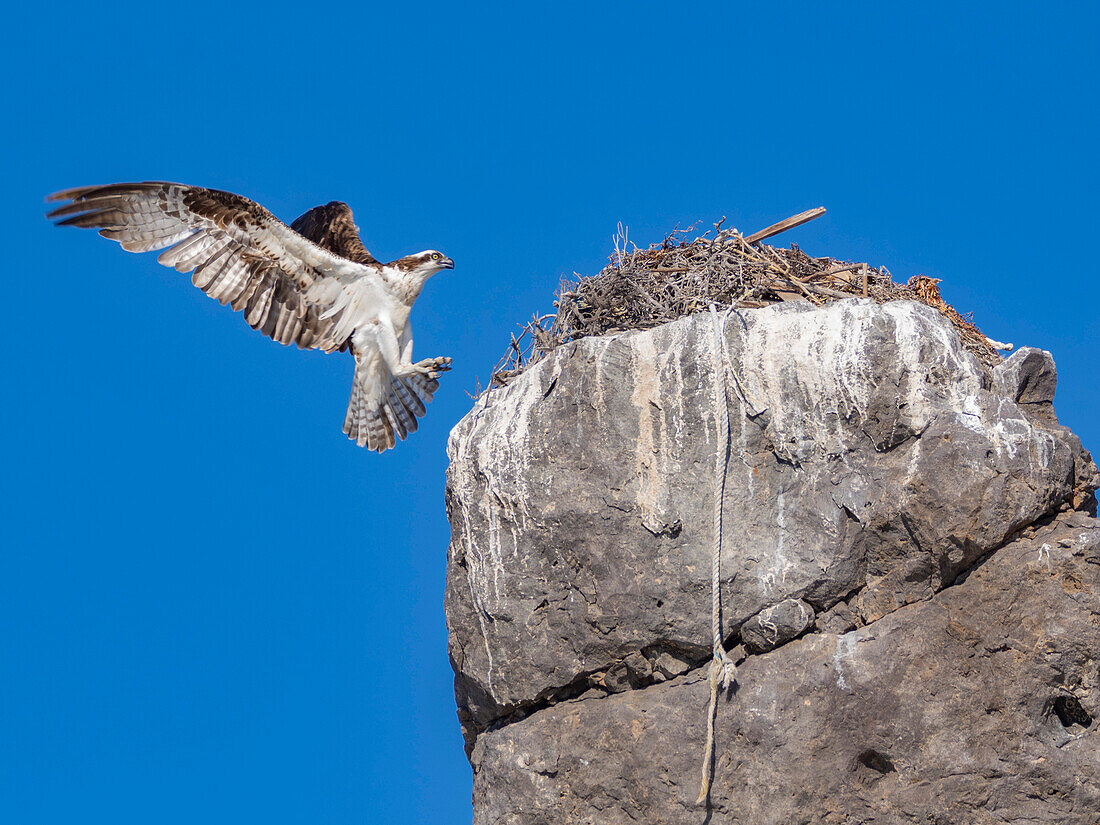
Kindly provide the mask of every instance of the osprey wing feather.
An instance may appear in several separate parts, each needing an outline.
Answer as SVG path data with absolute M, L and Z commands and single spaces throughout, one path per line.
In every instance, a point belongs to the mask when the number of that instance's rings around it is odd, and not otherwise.
M 366 265 L 378 266 L 382 265 L 366 250 L 358 233 L 350 207 L 346 203 L 334 201 L 325 205 L 314 207 L 295 220 L 291 226 L 293 230 L 309 240 L 341 257 Z
M 257 203 L 229 192 L 164 182 L 142 182 L 70 189 L 49 196 L 48 201 L 68 201 L 48 214 L 61 225 L 95 228 L 131 252 L 162 250 L 157 261 L 181 272 L 193 271 L 192 282 L 207 294 L 236 311 L 242 311 L 248 324 L 279 343 L 330 352 L 351 349 L 356 358 L 355 379 L 344 430 L 356 442 L 381 452 L 416 429 L 416 416 L 422 416 L 438 385 L 437 374 L 449 368 L 450 359 L 432 359 L 412 364 L 408 313 L 426 278 L 454 263 L 434 250 L 382 265 L 363 247 L 346 204 L 336 202 L 308 211 L 290 228 Z

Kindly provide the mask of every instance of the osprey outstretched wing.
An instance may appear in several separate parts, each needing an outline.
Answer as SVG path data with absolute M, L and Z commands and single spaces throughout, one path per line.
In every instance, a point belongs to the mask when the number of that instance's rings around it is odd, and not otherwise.
M 182 272 L 193 271 L 192 282 L 217 301 L 243 313 L 249 325 L 282 344 L 328 352 L 350 350 L 357 361 L 344 432 L 357 443 L 381 452 L 417 429 L 417 422 L 438 386 L 438 374 L 450 368 L 450 358 L 433 358 L 413 364 L 409 312 L 428 277 L 454 264 L 440 252 L 429 250 L 382 265 L 363 246 L 346 203 L 334 202 L 310 210 L 289 227 L 257 203 L 234 193 L 164 182 L 142 182 L 70 189 L 48 196 L 50 201 L 68 201 L 47 215 L 61 225 L 95 228 L 133 253 L 163 249 L 157 260 Z

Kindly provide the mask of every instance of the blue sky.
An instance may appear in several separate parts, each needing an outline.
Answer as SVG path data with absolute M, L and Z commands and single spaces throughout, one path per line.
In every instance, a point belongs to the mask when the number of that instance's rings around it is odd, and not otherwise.
M 1098 329 L 1097 14 L 1096 4 L 858 4 L 548 5 L 370 4 L 194 4 L 26 4 L 9 11 L 3 72 L 7 316 L 3 348 L 8 400 L 0 411 L 7 438 L 0 596 L 0 820 L 20 823 L 469 822 L 470 777 L 454 712 L 441 602 L 448 531 L 443 505 L 446 438 L 520 322 L 548 308 L 561 275 L 600 269 L 619 220 L 643 246 L 676 225 L 721 218 L 748 232 L 818 204 L 828 215 L 782 238 L 811 252 L 887 265 L 899 278 L 921 273 L 943 278 L 942 294 L 993 338 L 1052 350 L 1059 367 L 1058 415 L 1093 449 L 1100 447 L 1094 342 Z M 353 447 L 341 433 L 352 360 L 280 348 L 190 286 L 188 279 L 86 232 L 53 229 L 42 217 L 44 194 L 73 185 L 161 178 L 234 190 L 260 201 L 285 220 L 335 198 L 351 203 L 369 249 L 386 260 L 428 247 L 443 249 L 458 265 L 430 282 L 413 312 L 417 356 L 450 355 L 456 360 L 418 434 L 381 457 Z

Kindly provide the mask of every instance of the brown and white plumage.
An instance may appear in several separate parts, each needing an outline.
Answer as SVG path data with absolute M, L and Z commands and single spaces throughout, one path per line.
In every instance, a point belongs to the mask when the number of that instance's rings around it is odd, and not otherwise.
M 158 262 L 192 274 L 192 283 L 220 302 L 243 314 L 250 326 L 282 344 L 328 352 L 350 350 L 356 359 L 353 387 L 343 430 L 351 439 L 380 453 L 413 432 L 438 386 L 438 374 L 450 368 L 450 358 L 433 358 L 413 364 L 409 313 L 427 278 L 454 263 L 433 249 L 384 264 L 376 260 L 362 244 L 349 207 L 340 201 L 313 208 L 288 227 L 257 203 L 234 193 L 164 182 L 142 182 L 70 189 L 49 196 L 49 201 L 67 201 L 47 215 L 59 224 L 93 228 L 133 252 L 162 250 Z

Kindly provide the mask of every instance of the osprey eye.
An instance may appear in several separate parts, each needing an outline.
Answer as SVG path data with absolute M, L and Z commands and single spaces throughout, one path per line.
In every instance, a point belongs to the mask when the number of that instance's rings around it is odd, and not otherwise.
M 434 253 L 430 256 L 432 260 L 436 260 L 440 259 L 441 255 L 438 253 Z

